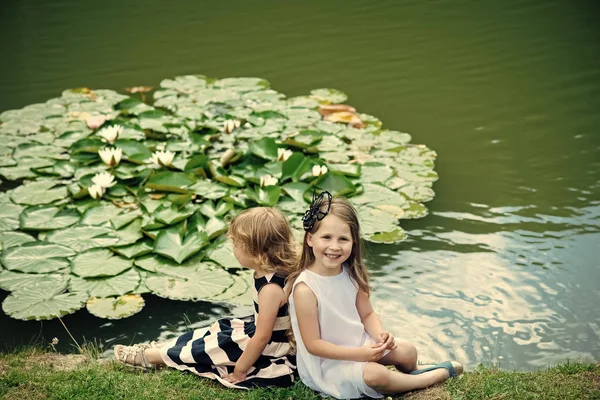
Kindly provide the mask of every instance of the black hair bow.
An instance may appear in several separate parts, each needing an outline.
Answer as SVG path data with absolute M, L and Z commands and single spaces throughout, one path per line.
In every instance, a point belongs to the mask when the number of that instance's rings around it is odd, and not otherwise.
M 321 220 L 329 213 L 331 205 L 332 197 L 331 193 L 327 191 L 323 191 L 317 196 L 315 191 L 313 191 L 312 200 L 310 207 L 305 213 L 303 217 L 302 216 L 304 230 L 307 231 L 313 230 L 312 229 L 317 220 Z M 323 212 L 321 208 L 326 204 L 328 208 Z M 327 200 L 324 198 L 327 197 Z

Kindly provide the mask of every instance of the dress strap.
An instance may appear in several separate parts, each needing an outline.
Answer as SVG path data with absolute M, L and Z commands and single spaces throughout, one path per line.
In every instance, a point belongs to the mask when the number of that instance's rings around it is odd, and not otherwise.
M 260 278 L 255 278 L 255 283 L 254 281 L 256 291 L 258 294 L 264 285 L 271 283 L 275 283 L 283 289 L 285 285 L 285 279 L 287 278 L 274 274 L 276 273 L 269 273 L 271 274 L 267 274 Z

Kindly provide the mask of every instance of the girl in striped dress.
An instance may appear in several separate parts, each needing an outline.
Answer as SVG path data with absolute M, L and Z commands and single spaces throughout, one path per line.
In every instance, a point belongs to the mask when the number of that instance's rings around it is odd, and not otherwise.
M 234 255 L 242 266 L 254 270 L 254 315 L 242 318 L 223 318 L 214 323 L 208 331 L 196 330 L 185 334 L 160 346 L 154 345 L 115 346 L 115 357 L 120 363 L 140 368 L 148 368 L 163 364 L 184 371 L 190 371 L 200 376 L 215 379 L 230 388 L 248 389 L 252 387 L 287 386 L 292 385 L 295 360 L 288 336 L 291 327 L 286 294 L 284 290 L 285 278 L 295 267 L 296 255 L 292 232 L 285 216 L 275 209 L 262 207 L 247 209 L 232 220 L 228 235 L 233 241 Z

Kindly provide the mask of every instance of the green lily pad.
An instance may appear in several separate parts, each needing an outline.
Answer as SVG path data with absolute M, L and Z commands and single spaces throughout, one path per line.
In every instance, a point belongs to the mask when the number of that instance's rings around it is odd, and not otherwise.
M 0 289 L 12 292 L 29 287 L 35 284 L 48 283 L 55 285 L 62 285 L 67 283 L 69 279 L 69 275 L 62 273 L 54 273 L 40 274 L 36 273 L 30 274 L 6 270 L 0 270 Z
M 160 231 L 156 237 L 154 248 L 154 253 L 162 255 L 171 259 L 179 263 L 181 263 L 199 251 L 209 243 L 209 236 L 205 233 L 196 231 L 184 234 L 179 227 L 176 227 Z
M 144 299 L 138 294 L 127 294 L 125 295 L 116 297 L 100 298 L 92 298 L 87 301 L 86 306 L 88 311 L 93 315 L 100 318 L 115 320 L 129 317 L 141 311 L 145 304 Z
M 86 225 L 103 225 L 110 221 L 116 217 L 120 214 L 124 212 L 124 210 L 115 206 L 111 203 L 104 203 L 97 206 L 93 207 L 87 209 L 82 217 L 81 224 Z
M 71 271 L 80 277 L 86 278 L 97 277 L 107 277 L 114 276 L 132 267 L 133 262 L 114 254 L 112 251 L 105 249 L 92 249 L 76 255 L 71 262 Z
M 19 228 L 19 215 L 24 207 L 8 202 L 2 204 L 0 208 L 0 232 L 7 231 L 11 231 Z
M 112 251 L 129 259 L 136 258 L 152 252 L 153 250 L 153 242 L 150 240 L 141 240 L 126 246 L 115 247 L 111 247 Z
M 207 252 L 206 257 L 220 265 L 225 268 L 242 268 L 238 261 L 233 252 L 233 245 L 231 240 L 225 240 L 222 244 Z
M 159 274 L 148 274 L 144 284 L 154 293 L 159 296 L 175 300 L 190 300 L 195 301 L 209 299 L 217 295 L 222 293 L 233 284 L 233 279 L 230 274 L 221 268 L 207 264 L 201 264 L 197 269 L 186 269 L 181 271 L 178 276 Z
M 329 191 L 332 195 L 337 196 L 346 196 L 350 195 L 356 191 L 355 185 L 347 178 L 343 175 L 338 173 L 333 172 L 329 172 L 319 178 L 315 184 L 316 187 L 320 189 Z
M 113 230 L 107 227 L 93 226 L 73 226 L 60 230 L 52 231 L 46 236 L 46 241 L 67 246 L 79 253 L 93 248 L 114 246 L 119 242 L 119 238 L 115 235 Z
M 111 234 L 115 236 L 120 240 L 113 246 L 123 246 L 132 244 L 136 242 L 143 237 L 142 226 L 142 219 L 136 219 L 126 226 L 125 227 L 115 231 Z
M 216 205 L 210 200 L 204 203 L 203 203 L 199 211 L 204 215 L 208 217 L 223 216 L 232 209 L 232 204 L 222 201 Z
M 27 320 L 46 320 L 64 316 L 74 312 L 82 308 L 88 298 L 87 293 L 65 293 L 66 283 L 58 287 L 55 283 L 42 283 L 25 287 L 12 293 L 6 298 L 2 304 L 2 308 L 6 314 L 16 319 Z
M 156 190 L 179 193 L 187 193 L 191 191 L 188 188 L 194 184 L 195 180 L 189 175 L 181 172 L 161 171 L 163 172 L 158 172 L 147 181 L 145 187 Z
M 76 209 L 62 209 L 57 207 L 37 206 L 27 208 L 27 209 L 22 212 L 19 218 L 20 220 L 20 229 L 25 230 L 34 230 L 36 231 L 51 230 L 63 228 L 70 226 L 78 222 L 80 218 L 80 216 Z
M 24 233 L 18 232 L 0 232 L 0 251 L 5 250 L 11 247 L 19 246 L 23 244 L 36 241 L 36 239 L 29 235 Z
M 363 183 L 384 182 L 392 176 L 394 172 L 390 167 L 382 163 L 374 162 L 369 162 L 362 165 L 361 176 L 361 182 Z
M 15 180 L 25 178 L 34 178 L 38 176 L 32 169 L 40 168 L 49 167 L 53 165 L 54 161 L 49 159 L 39 158 L 31 158 L 27 157 L 19 160 L 17 165 L 15 166 L 4 167 L 0 168 L 0 174 L 4 177 L 9 180 Z
M 217 217 L 211 217 L 206 223 L 204 227 L 204 231 L 208 236 L 211 240 L 217 237 L 226 232 L 227 232 L 228 228 L 227 224 L 221 219 Z
M 433 190 L 429 187 L 420 185 L 410 184 L 404 186 L 399 189 L 399 192 L 409 199 L 416 202 L 427 202 L 432 200 L 435 194 Z
M 226 291 L 209 299 L 212 301 L 224 301 L 233 304 L 243 306 L 253 306 L 253 291 L 254 281 L 253 277 L 254 271 L 246 269 L 238 271 L 236 275 L 232 275 L 234 282 Z
M 90 297 L 101 297 L 99 298 L 122 295 L 132 292 L 137 288 L 140 282 L 140 274 L 134 269 L 130 269 L 117 275 L 109 277 L 83 278 L 76 276 L 71 277 L 69 284 L 69 290 L 76 292 L 87 292 Z
M 196 211 L 196 206 L 189 204 L 183 207 L 177 207 L 176 205 L 172 205 L 168 206 L 163 204 L 156 209 L 153 214 L 155 220 L 165 225 L 170 225 L 175 224 L 182 221 L 186 219 L 190 216 Z
M 380 205 L 392 205 L 404 208 L 404 207 L 408 202 L 402 195 L 379 184 L 368 183 L 364 185 L 364 192 L 357 196 L 352 197 L 351 200 L 354 204 L 363 205 L 369 205 L 373 207 Z
M 216 200 L 224 197 L 228 195 L 229 191 L 227 187 L 215 182 L 208 180 L 201 180 L 189 188 L 192 191 L 196 194 L 206 199 Z
M 310 189 L 310 185 L 302 182 L 295 182 L 293 183 L 289 183 L 282 186 L 283 191 L 289 196 L 297 202 L 305 202 L 305 193 Z
M 247 188 L 244 192 L 250 199 L 262 206 L 272 207 L 276 205 L 281 195 L 281 188 L 278 186 L 268 186 L 264 187 L 260 187 L 255 191 Z
M 346 102 L 348 96 L 344 93 L 336 89 L 323 88 L 321 89 L 316 89 L 311 91 L 311 97 L 323 103 L 333 103 L 333 104 Z
M 412 219 L 423 218 L 428 214 L 428 210 L 426 206 L 420 203 L 412 201 L 408 201 L 403 207 L 404 211 L 403 219 Z
M 60 245 L 36 241 L 24 244 L 20 246 L 11 248 L 3 252 L 0 259 L 4 267 L 9 270 L 18 271 L 25 273 L 45 273 L 57 271 L 67 267 L 69 264 L 67 257 L 72 257 L 75 253 L 72 249 Z
M 65 186 L 58 186 L 61 184 L 56 181 L 33 181 L 18 187 L 11 192 L 10 197 L 12 201 L 18 204 L 35 205 L 39 205 L 52 203 L 58 200 L 62 200 L 69 195 Z
M 249 149 L 252 153 L 261 158 L 269 160 L 276 160 L 278 156 L 277 151 L 278 147 L 274 140 L 270 138 L 262 138 L 261 140 L 249 142 Z
M 395 230 L 390 232 L 378 233 L 369 236 L 367 239 L 368 240 L 375 243 L 382 243 L 391 244 L 400 242 L 406 238 L 406 232 L 402 228 L 398 228 Z
M 281 181 L 283 182 L 290 178 L 294 182 L 298 182 L 303 174 L 309 171 L 311 167 L 311 163 L 308 158 L 301 153 L 298 152 L 294 153 L 283 163 L 282 168 Z

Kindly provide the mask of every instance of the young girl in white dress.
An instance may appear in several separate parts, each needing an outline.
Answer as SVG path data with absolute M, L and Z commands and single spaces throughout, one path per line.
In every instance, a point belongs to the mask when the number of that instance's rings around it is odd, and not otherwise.
M 462 372 L 462 366 L 456 362 L 446 362 L 427 368 L 417 370 L 417 352 L 415 346 L 407 342 L 394 339 L 393 335 L 385 330 L 378 315 L 373 310 L 370 302 L 367 271 L 361 256 L 360 230 L 356 210 L 348 201 L 342 198 L 332 198 L 328 192 L 322 192 L 313 202 L 303 218 L 305 233 L 303 248 L 298 270 L 290 275 L 287 282 L 292 285 L 289 301 L 292 325 L 297 347 L 297 361 L 300 378 L 306 385 L 323 394 L 339 398 L 382 397 L 382 393 L 397 393 L 423 388 L 445 380 Z M 389 370 L 385 365 L 394 365 L 398 371 Z
M 116 359 L 123 364 L 139 368 L 150 368 L 162 365 L 194 373 L 200 376 L 215 379 L 230 388 L 250 389 L 254 387 L 289 386 L 294 382 L 295 359 L 288 335 L 290 327 L 287 298 L 284 288 L 285 280 L 297 263 L 293 234 L 285 216 L 275 208 L 256 207 L 242 212 L 232 220 L 228 235 L 233 241 L 234 255 L 242 266 L 254 270 L 254 315 L 241 318 L 223 318 L 217 321 L 206 331 L 202 329 L 191 331 L 161 345 L 155 343 L 129 346 L 118 345 L 114 348 Z

